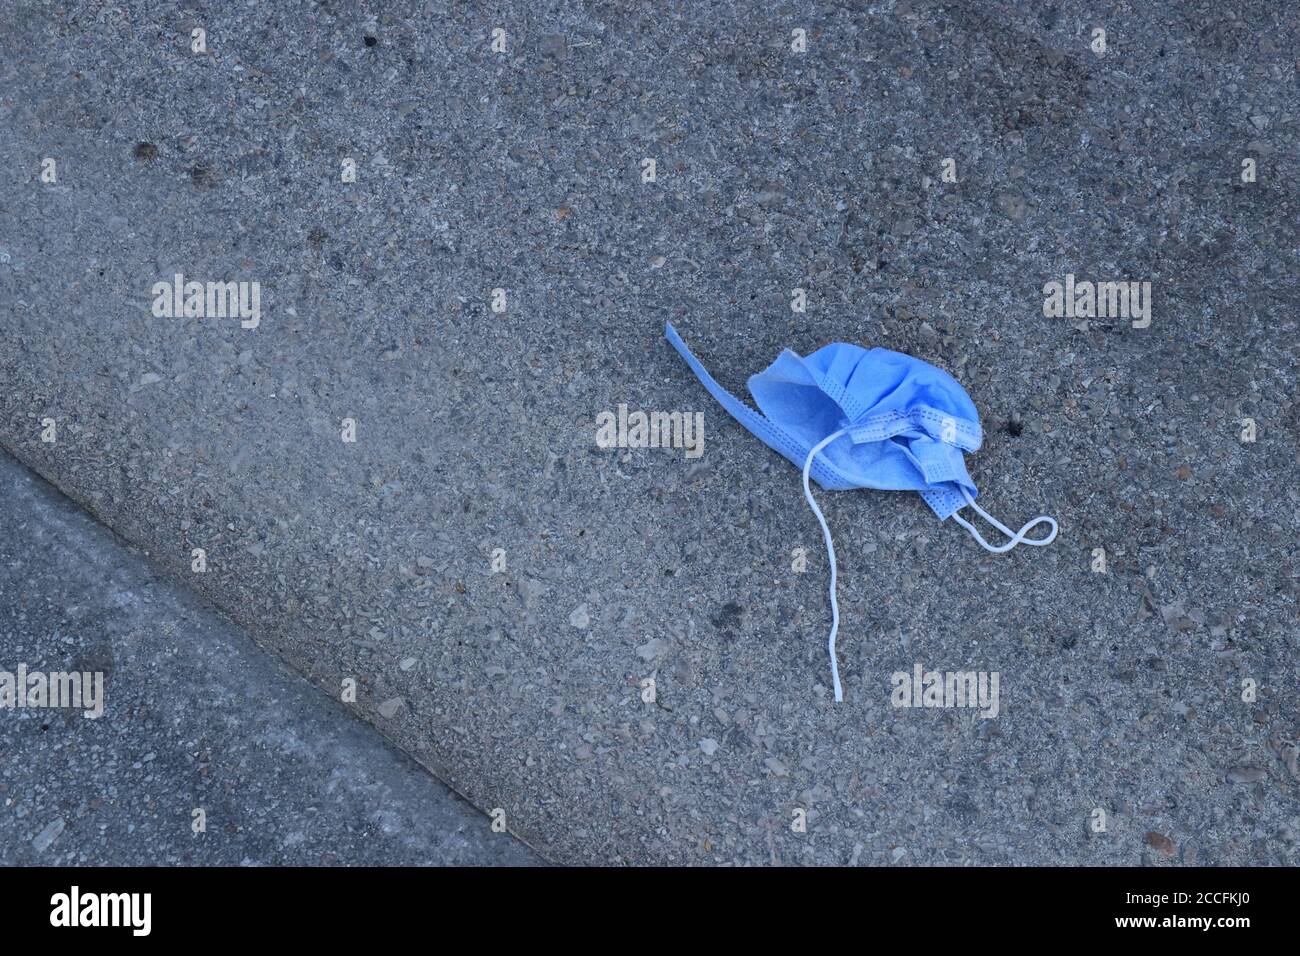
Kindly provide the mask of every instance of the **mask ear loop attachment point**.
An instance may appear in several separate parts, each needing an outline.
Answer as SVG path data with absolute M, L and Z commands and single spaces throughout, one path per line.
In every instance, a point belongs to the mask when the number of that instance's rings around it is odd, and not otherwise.
M 965 487 L 961 487 L 961 492 L 967 503 L 990 524 L 1010 539 L 1007 543 L 999 546 L 990 545 L 973 525 L 964 519 L 957 511 L 952 516 L 956 522 L 966 529 L 977 542 L 987 551 L 998 554 L 1008 552 L 1019 544 L 1035 546 L 1044 546 L 1052 543 L 1057 535 L 1059 528 L 1055 519 L 1049 516 L 1039 516 L 1032 519 L 1021 527 L 1019 531 L 1013 532 L 977 504 Z M 1029 539 L 1026 534 L 1039 523 L 1047 523 L 1050 527 L 1050 532 L 1045 538 Z
M 804 464 L 802 478 L 804 495 L 822 530 L 829 560 L 830 570 L 829 595 L 832 613 L 832 624 L 828 639 L 828 649 L 830 660 L 835 702 L 843 702 L 843 693 L 838 671 L 836 652 L 836 639 L 839 621 L 839 615 L 836 591 L 837 575 L 837 563 L 832 539 L 827 523 L 821 510 L 812 496 L 809 480 L 812 463 L 819 452 L 833 441 L 849 432 L 851 428 L 845 427 L 831 434 L 814 446 L 809 453 Z

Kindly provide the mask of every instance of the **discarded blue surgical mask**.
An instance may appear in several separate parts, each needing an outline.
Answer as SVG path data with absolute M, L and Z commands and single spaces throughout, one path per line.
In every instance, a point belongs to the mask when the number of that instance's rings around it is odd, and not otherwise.
M 785 349 L 767 369 L 747 381 L 760 415 L 719 385 L 695 357 L 670 323 L 666 325 L 666 336 L 714 398 L 751 433 L 802 469 L 804 494 L 821 527 L 829 557 L 832 622 L 828 643 L 836 702 L 843 699 L 835 648 L 839 620 L 835 552 L 827 523 L 810 490 L 810 475 L 825 491 L 864 488 L 918 491 L 941 521 L 951 517 L 988 551 L 1001 554 L 1020 544 L 1043 546 L 1054 541 L 1059 527 L 1053 517 L 1037 516 L 1015 533 L 984 511 L 974 500 L 978 492 L 968 472 L 963 453 L 977 451 L 983 438 L 976 407 L 953 376 L 915 357 L 885 349 L 833 342 L 804 357 Z M 1002 545 L 992 546 L 958 512 L 967 505 L 1010 539 Z M 1051 529 L 1044 538 L 1029 539 L 1026 532 L 1043 522 Z

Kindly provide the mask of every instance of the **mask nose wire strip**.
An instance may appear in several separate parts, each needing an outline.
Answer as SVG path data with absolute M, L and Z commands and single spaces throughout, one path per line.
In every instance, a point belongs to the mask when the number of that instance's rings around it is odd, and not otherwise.
M 955 512 L 952 517 L 986 550 L 993 553 L 1005 553 L 1019 544 L 1042 546 L 1049 544 L 1056 538 L 1058 526 L 1054 518 L 1047 516 L 1038 516 L 1023 525 L 1019 531 L 1013 532 L 978 505 L 963 486 L 961 492 L 967 503 L 993 526 L 1010 539 L 1007 543 L 999 546 L 993 546 L 987 543 L 976 528 Z M 1031 539 L 1026 536 L 1028 531 L 1040 523 L 1050 524 L 1050 532 L 1045 538 Z
M 830 660 L 835 702 L 842 702 L 843 696 L 839 675 L 836 653 L 836 638 L 839 621 L 839 615 L 836 591 L 837 567 L 835 552 L 831 535 L 824 515 L 811 494 L 809 479 L 811 466 L 819 451 L 836 439 L 848 433 L 849 429 L 845 428 L 831 434 L 812 448 L 804 462 L 802 480 L 804 495 L 822 530 L 829 560 L 830 570 L 829 595 L 832 614 L 832 622 L 828 640 L 828 649 Z

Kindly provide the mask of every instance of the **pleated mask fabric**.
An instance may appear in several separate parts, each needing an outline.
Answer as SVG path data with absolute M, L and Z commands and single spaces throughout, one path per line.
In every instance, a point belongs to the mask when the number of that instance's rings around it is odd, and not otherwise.
M 713 397 L 748 431 L 803 470 L 805 496 L 821 526 L 830 559 L 832 626 L 828 642 L 836 701 L 843 699 L 835 651 L 838 616 L 835 552 L 829 529 L 808 485 L 811 477 L 824 490 L 870 489 L 916 491 L 942 521 L 952 516 L 987 550 L 1000 554 L 1020 544 L 1045 545 L 1056 539 L 1057 523 L 1051 517 L 1038 516 L 1013 533 L 975 503 L 978 492 L 965 463 L 965 454 L 977 451 L 983 441 L 977 408 L 959 382 L 948 373 L 915 357 L 886 349 L 839 343 L 828 344 L 805 357 L 786 348 L 766 370 L 750 376 L 748 385 L 758 411 L 736 398 L 713 379 L 669 322 L 664 329 L 667 338 Z M 1011 539 L 1001 546 L 990 545 L 958 512 L 968 505 Z M 1025 534 L 1041 522 L 1051 527 L 1045 538 L 1029 539 Z

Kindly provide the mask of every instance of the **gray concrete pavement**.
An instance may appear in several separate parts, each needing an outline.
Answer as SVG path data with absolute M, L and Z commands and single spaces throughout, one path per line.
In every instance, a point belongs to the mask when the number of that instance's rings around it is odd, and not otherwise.
M 508 834 L 492 833 L 489 819 L 383 740 L 380 734 L 300 678 L 140 554 L 8 456 L 0 452 L 0 670 L 8 672 L 102 674 L 102 695 L 81 697 L 82 708 L 0 707 L 0 865 L 530 865 L 540 859 Z
M 186 8 L 126 2 L 91 17 L 20 3 L 0 41 L 0 442 L 217 604 L 323 689 L 360 681 L 359 710 L 435 772 L 559 861 L 645 863 L 1287 863 L 1297 858 L 1297 533 L 1300 529 L 1297 294 L 1297 18 L 1271 3 L 947 4 L 902 0 L 875 4 L 377 4 Z M 843 705 L 831 703 L 825 659 L 825 560 L 794 469 L 723 415 L 662 339 L 669 318 L 733 392 L 786 346 L 805 354 L 835 339 L 909 352 L 956 374 L 982 411 L 988 439 L 969 463 L 986 505 L 1010 524 L 1046 512 L 1063 527 L 1053 547 L 990 557 L 912 495 L 858 492 L 822 496 L 841 554 Z M 893 708 L 890 675 L 915 667 L 1000 672 L 1001 714 Z M 597 448 L 596 417 L 618 408 L 705 411 L 705 454 Z M 155 317 L 153 287 L 175 276 L 261 284 L 261 319 Z M 1044 315 L 1044 285 L 1067 279 L 1151 282 L 1152 320 Z M 41 181 L 42 158 L 57 160 L 57 182 Z M 808 572 L 792 571 L 793 549 L 808 549 Z M 792 289 L 807 290 L 807 312 L 791 311 Z M 191 573 L 192 549 L 205 549 L 207 572 Z

